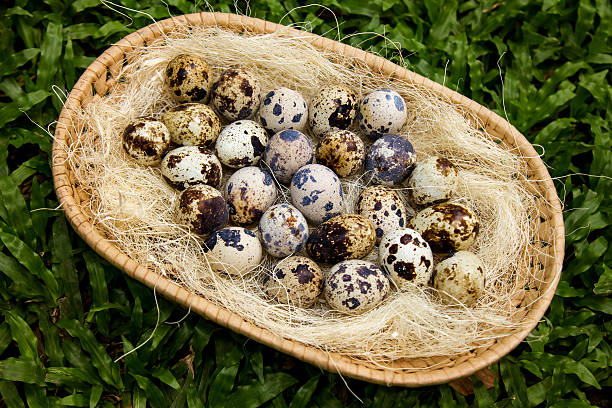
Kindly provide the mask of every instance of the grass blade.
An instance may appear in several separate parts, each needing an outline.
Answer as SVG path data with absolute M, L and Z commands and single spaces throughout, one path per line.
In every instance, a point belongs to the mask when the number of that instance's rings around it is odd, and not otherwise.
M 44 90 L 48 90 L 50 87 L 58 70 L 58 63 L 59 59 L 62 54 L 63 29 L 62 25 L 54 22 L 49 22 L 46 28 L 43 41 L 41 47 L 40 61 L 38 65 L 36 85 L 38 89 Z
M 12 228 L 23 241 L 31 247 L 35 247 L 35 235 L 30 216 L 30 212 L 22 195 L 17 186 L 10 177 L 0 177 L 0 199 L 10 216 L 4 221 Z
M 40 365 L 40 360 L 38 354 L 38 346 L 37 348 L 38 341 L 36 337 L 27 322 L 12 310 L 2 312 L 10 328 L 12 338 L 17 343 L 22 359 L 30 360 Z
M 248 385 L 238 386 L 236 391 L 228 396 L 227 406 L 231 406 L 247 408 L 256 408 L 274 398 L 283 391 L 297 382 L 296 378 L 284 373 L 276 373 L 266 375 L 264 384 L 258 383 Z
M 11 357 L 0 362 L 0 379 L 34 384 L 44 386 L 45 374 L 42 366 L 31 360 L 24 360 Z
M 66 222 L 64 217 L 57 217 L 53 223 L 52 232 L 52 243 L 53 247 L 52 260 L 53 264 L 52 269 L 55 275 L 59 277 L 60 281 L 63 282 L 63 291 L 66 298 L 65 303 L 66 318 L 71 319 L 83 320 L 83 308 L 79 286 L 79 278 L 72 260 L 72 247 Z
M 109 303 L 109 299 L 106 279 L 104 269 L 100 262 L 101 260 L 96 254 L 91 251 L 87 251 L 83 253 L 83 257 L 87 269 L 89 273 L 90 282 L 92 291 L 92 307 L 100 307 Z M 109 336 L 110 313 L 106 310 L 97 311 L 95 317 L 98 330 L 106 336 Z
M 320 376 L 314 376 L 303 385 L 299 388 L 290 404 L 289 408 L 304 408 L 308 407 L 313 394 L 319 382 Z
M 8 381 L 0 380 L 0 394 L 2 397 L 2 399 L 7 408 L 25 408 L 25 405 L 19 394 L 17 387 L 13 383 Z

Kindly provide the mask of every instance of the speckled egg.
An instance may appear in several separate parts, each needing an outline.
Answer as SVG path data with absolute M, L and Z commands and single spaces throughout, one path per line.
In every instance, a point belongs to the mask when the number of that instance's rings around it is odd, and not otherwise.
M 379 89 L 365 96 L 359 107 L 359 112 L 357 116 L 361 130 L 372 139 L 376 139 L 387 134 L 399 132 L 405 124 L 407 117 L 407 112 L 406 105 L 403 99 L 397 92 L 387 89 Z
M 279 262 L 275 267 L 271 274 L 264 278 L 264 291 L 271 297 L 275 299 L 280 303 L 306 308 L 311 307 L 316 301 L 322 291 L 323 285 L 323 275 L 317 264 L 309 258 L 298 256 L 293 256 Z
M 261 88 L 258 81 L 254 75 L 242 69 L 228 69 L 222 73 L 220 77 L 213 85 L 213 90 L 212 103 L 223 117 L 231 121 L 239 120 L 249 118 L 259 109 Z
M 220 132 L 220 121 L 213 109 L 206 105 L 197 103 L 189 103 L 176 106 L 165 112 L 162 116 L 162 120 L 169 130 L 172 142 L 181 145 L 199 145 L 212 148 Z
M 256 122 L 249 120 L 242 120 L 231 123 L 222 130 L 217 140 L 216 147 L 217 155 L 221 162 L 229 167 L 235 168 L 256 165 L 262 156 L 268 141 L 268 137 L 264 128 Z
M 175 214 L 176 222 L 186 227 L 192 232 L 199 235 L 207 235 L 216 230 L 226 225 L 228 220 L 228 212 L 226 202 L 219 191 L 212 187 L 204 184 L 200 184 L 188 188 L 182 191 L 179 197 L 175 210 Z
M 345 177 L 354 174 L 358 171 L 363 168 L 366 152 L 365 146 L 361 138 L 352 132 L 347 130 L 335 130 L 326 134 L 319 142 L 316 149 L 316 154 L 317 162 L 330 168 L 341 177 Z
M 259 115 L 262 125 L 271 133 L 275 133 L 287 129 L 303 130 L 306 125 L 308 118 L 308 110 L 306 102 L 300 93 L 289 88 L 281 87 L 268 92 L 263 99 L 260 106 Z
M 324 287 L 324 296 L 330 308 L 346 314 L 350 314 L 355 315 L 364 313 L 378 306 L 388 295 L 390 288 L 390 283 L 388 278 L 382 270 L 376 265 L 367 261 L 353 259 L 341 262 L 333 266 L 325 278 Z
M 467 306 L 473 306 L 484 292 L 485 282 L 484 266 L 479 257 L 468 251 L 459 251 L 438 263 L 435 268 L 434 287 L 444 293 L 441 293 L 441 298 L 444 303 L 451 304 L 456 304 L 457 300 Z
M 357 259 L 365 256 L 374 248 L 376 241 L 376 235 L 374 227 L 371 222 L 359 215 L 355 214 L 343 214 L 326 221 L 320 225 L 311 233 L 306 245 L 306 250 L 311 257 L 318 262 L 329 263 L 334 263 L 350 259 Z
M 408 226 L 419 232 L 430 245 L 433 251 L 438 252 L 447 252 L 460 250 L 469 248 L 475 241 L 479 228 L 479 219 L 475 213 L 470 209 L 462 204 L 448 202 L 435 205 L 427 208 L 418 213 L 415 217 L 411 219 Z
M 231 275 L 244 275 L 252 270 L 261 262 L 263 255 L 263 251 L 259 240 L 253 232 L 247 229 L 238 227 L 226 227 L 210 235 L 204 242 L 204 250 L 208 263 L 213 271 L 224 273 Z
M 311 222 L 318 224 L 322 222 L 338 215 L 344 210 L 344 197 L 341 183 L 339 179 L 333 171 L 323 165 L 317 164 L 309 164 L 299 169 L 294 175 L 292 180 L 290 189 L 292 202 L 302 213 Z
M 190 102 L 200 102 L 205 103 L 209 98 L 213 77 L 211 68 L 205 60 L 195 55 L 181 54 L 173 58 L 168 64 L 165 71 L 165 81 L 174 99 L 179 103 Z
M 274 202 L 277 196 L 277 190 L 272 178 L 268 172 L 257 167 L 250 166 L 237 170 L 227 181 L 225 191 L 225 197 L 228 204 L 230 217 L 231 221 L 239 225 L 245 226 L 256 222 L 262 215 Z
M 150 117 L 144 117 L 135 120 L 128 125 L 124 131 L 122 137 L 122 144 L 125 151 L 140 164 L 150 166 L 159 164 L 163 155 L 168 148 L 170 143 L 170 136 L 167 128 L 162 122 Z
M 285 184 L 291 181 L 294 173 L 303 166 L 312 163 L 314 156 L 314 152 L 312 144 L 308 138 L 302 133 L 296 130 L 284 130 L 272 136 L 269 140 L 264 153 L 263 159 L 276 178 L 279 182 Z
M 300 213 L 298 209 L 288 204 L 279 204 L 271 207 L 266 210 L 260 220 L 259 227 L 260 236 L 263 246 L 269 254 L 275 257 L 284 257 L 300 251 L 304 246 L 308 238 L 308 225 L 304 216 Z
M 380 244 L 379 253 L 379 264 L 386 271 L 390 277 L 400 289 L 406 287 L 409 283 L 421 286 L 425 286 L 429 284 L 433 270 L 433 255 L 429 245 L 418 232 L 408 228 L 393 231 L 385 234 Z
M 420 205 L 425 205 L 440 201 L 448 200 L 457 189 L 458 181 L 458 170 L 448 159 L 433 156 L 418 162 L 415 167 L 408 181 L 408 187 L 411 189 L 410 194 L 413 202 Z
M 341 130 L 349 128 L 357 114 L 358 106 L 356 93 L 346 86 L 338 84 L 322 88 L 312 100 L 310 105 L 309 114 L 309 122 L 311 130 L 317 137 L 321 137 L 330 131 Z
M 163 177 L 169 184 L 178 189 L 183 189 L 193 185 L 203 183 L 215 187 L 219 187 L 222 177 L 222 169 L 221 164 L 217 158 L 212 152 L 201 146 L 183 146 L 169 152 L 164 158 L 161 164 L 161 169 Z
M 370 221 L 374 225 L 378 241 L 382 238 L 384 234 L 388 233 L 406 226 L 407 213 L 405 205 L 401 200 L 397 192 L 386 187 L 380 186 L 369 186 L 360 195 L 356 204 L 356 209 L 357 213 Z
M 370 172 L 371 176 L 371 180 L 373 184 L 394 185 L 399 185 L 409 176 L 413 169 L 416 161 L 416 156 L 412 144 L 406 139 L 400 136 L 390 134 L 379 138 L 373 143 L 367 153 L 365 165 L 366 171 Z

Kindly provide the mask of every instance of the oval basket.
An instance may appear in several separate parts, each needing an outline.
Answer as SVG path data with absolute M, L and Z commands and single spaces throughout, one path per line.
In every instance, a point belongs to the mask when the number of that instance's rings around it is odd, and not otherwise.
M 501 117 L 473 101 L 441 85 L 400 67 L 385 59 L 341 43 L 312 34 L 258 19 L 223 13 L 197 13 L 164 20 L 132 33 L 108 49 L 87 68 L 69 95 L 57 124 L 53 148 L 52 167 L 56 193 L 66 216 L 76 231 L 95 251 L 131 277 L 142 282 L 176 303 L 187 307 L 208 319 L 266 345 L 327 370 L 358 379 L 387 385 L 420 386 L 450 382 L 475 373 L 500 359 L 518 345 L 539 322 L 551 301 L 560 276 L 564 251 L 564 228 L 560 202 L 550 176 L 535 150 L 517 130 Z M 522 331 L 499 339 L 489 346 L 458 357 L 418 358 L 396 361 L 387 368 L 367 363 L 338 354 L 325 352 L 275 335 L 187 290 L 135 261 L 122 252 L 97 229 L 88 215 L 82 211 L 81 203 L 89 198 L 78 186 L 68 166 L 66 149 L 76 137 L 71 119 L 75 113 L 94 99 L 103 96 L 117 83 L 115 79 L 127 54 L 136 47 L 142 47 L 183 25 L 202 26 L 214 26 L 238 32 L 269 33 L 282 29 L 301 36 L 319 49 L 337 53 L 362 60 L 376 73 L 421 85 L 473 114 L 488 133 L 504 141 L 506 145 L 517 149 L 525 159 L 531 179 L 538 180 L 534 193 L 540 195 L 548 205 L 542 206 L 538 238 L 551 244 L 541 248 L 550 258 L 539 275 L 540 283 L 535 297 L 526 294 L 520 302 L 530 302 Z

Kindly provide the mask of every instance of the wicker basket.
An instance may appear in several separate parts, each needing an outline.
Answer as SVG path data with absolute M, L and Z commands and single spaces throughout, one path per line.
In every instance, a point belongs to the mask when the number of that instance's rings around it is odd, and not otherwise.
M 330 371 L 371 382 L 389 385 L 420 386 L 450 382 L 474 374 L 500 359 L 520 343 L 537 324 L 547 309 L 559 280 L 564 252 L 564 229 L 560 203 L 552 181 L 544 165 L 533 148 L 517 130 L 502 118 L 475 102 L 434 82 L 398 66 L 385 59 L 325 38 L 258 19 L 223 13 L 197 13 L 169 19 L 148 26 L 129 35 L 108 49 L 88 67 L 71 92 L 58 121 L 53 149 L 53 176 L 57 195 L 67 217 L 78 234 L 98 253 L 130 276 L 144 283 L 174 302 L 189 308 L 208 319 L 285 353 Z M 472 112 L 490 134 L 500 138 L 508 145 L 517 148 L 524 157 L 533 179 L 541 180 L 537 189 L 549 205 L 541 208 L 540 239 L 552 244 L 542 249 L 551 259 L 542 272 L 542 283 L 538 289 L 541 296 L 528 309 L 525 319 L 527 323 L 523 331 L 501 339 L 490 346 L 457 358 L 444 357 L 395 361 L 391 370 L 358 361 L 339 354 L 329 353 L 279 337 L 183 288 L 139 264 L 120 251 L 93 225 L 89 216 L 82 211 L 80 203 L 89 199 L 75 182 L 68 167 L 66 148 L 75 137 L 71 122 L 72 114 L 93 100 L 106 94 L 116 83 L 115 79 L 128 52 L 186 24 L 201 26 L 216 26 L 230 30 L 257 33 L 269 33 L 282 29 L 301 35 L 319 49 L 330 51 L 361 59 L 375 71 L 424 86 Z M 525 295 L 523 303 L 534 299 Z

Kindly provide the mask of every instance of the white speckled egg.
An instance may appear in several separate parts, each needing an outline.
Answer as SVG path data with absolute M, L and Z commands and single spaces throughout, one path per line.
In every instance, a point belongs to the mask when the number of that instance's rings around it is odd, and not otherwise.
M 359 170 L 363 168 L 366 152 L 365 146 L 361 138 L 352 132 L 347 130 L 333 130 L 326 134 L 319 142 L 316 149 L 316 154 L 317 162 L 330 168 L 341 177 L 345 177 L 354 174 Z
M 371 176 L 371 181 L 373 184 L 394 185 L 398 185 L 405 181 L 412 171 L 416 160 L 416 155 L 412 145 L 408 140 L 401 136 L 389 134 L 376 140 L 370 147 L 366 156 L 365 169 Z
M 212 82 L 212 70 L 206 61 L 198 56 L 185 54 L 180 54 L 173 58 L 168 64 L 165 71 L 165 81 L 174 99 L 179 103 L 190 102 L 200 102 L 205 103 L 209 98 Z
M 329 131 L 348 129 L 355 118 L 358 110 L 357 97 L 356 93 L 346 86 L 339 84 L 322 88 L 312 100 L 310 105 L 309 114 L 309 121 L 312 132 L 318 137 L 321 137 Z
M 222 163 L 230 167 L 235 168 L 256 165 L 262 156 L 268 141 L 268 137 L 264 128 L 256 122 L 249 120 L 243 120 L 234 122 L 224 128 L 217 139 L 216 150 L 218 157 Z
M 433 156 L 418 162 L 408 181 L 408 185 L 413 202 L 420 205 L 426 205 L 438 201 L 448 200 L 457 188 L 458 182 L 458 170 L 449 160 L 442 158 Z
M 257 167 L 243 167 L 236 171 L 227 181 L 225 191 L 225 197 L 228 204 L 230 217 L 231 221 L 239 225 L 244 226 L 249 225 L 257 221 L 262 215 L 274 202 L 277 196 L 277 190 L 272 178 L 268 172 Z
M 197 103 L 189 103 L 176 106 L 165 112 L 162 116 L 162 120 L 169 130 L 172 142 L 181 145 L 200 145 L 209 148 L 215 143 L 220 131 L 220 121 L 213 109 L 206 105 Z
M 356 212 L 371 222 L 375 228 L 377 240 L 381 239 L 383 235 L 406 226 L 407 213 L 405 205 L 401 200 L 397 192 L 388 188 L 381 186 L 369 186 L 360 195 L 356 204 Z
M 262 125 L 271 133 L 275 133 L 287 129 L 303 130 L 307 122 L 308 116 L 308 110 L 306 102 L 300 93 L 289 88 L 281 87 L 268 92 L 263 99 L 260 106 L 259 115 Z
M 284 130 L 272 136 L 269 140 L 264 153 L 263 160 L 267 165 L 279 182 L 285 184 L 291 181 L 293 174 L 300 168 L 305 165 L 312 163 L 314 156 L 313 146 L 309 139 L 302 133 L 296 130 Z
M 427 208 L 418 213 L 415 217 L 411 219 L 408 226 L 420 233 L 429 244 L 434 252 L 447 252 L 460 250 L 469 248 L 475 241 L 479 228 L 479 219 L 475 213 L 470 209 L 462 204 L 448 202 L 435 205 Z
M 164 158 L 161 164 L 161 169 L 163 177 L 169 184 L 178 189 L 183 189 L 193 185 L 203 183 L 215 187 L 219 187 L 222 177 L 222 169 L 221 164 L 215 155 L 210 151 L 201 146 L 183 146 L 169 152 Z
M 311 307 L 316 301 L 322 291 L 323 285 L 323 275 L 317 264 L 309 258 L 298 256 L 294 256 L 283 260 L 277 264 L 271 274 L 267 276 L 264 281 L 264 291 L 271 297 L 275 299 L 280 303 L 306 308 Z
M 140 164 L 150 166 L 159 164 L 163 155 L 168 148 L 170 143 L 170 136 L 167 128 L 163 123 L 153 118 L 147 117 L 137 119 L 129 124 L 124 131 L 122 137 L 122 144 L 125 151 Z
M 340 214 L 344 209 L 344 197 L 341 183 L 339 179 L 331 169 L 319 164 L 309 164 L 300 168 L 293 176 L 290 189 L 292 202 L 301 213 L 310 221 L 317 224 Z
M 213 271 L 234 275 L 244 275 L 259 265 L 263 256 L 263 251 L 259 240 L 253 232 L 247 229 L 238 227 L 226 227 L 211 234 L 204 242 L 204 250 L 208 263 Z
M 279 204 L 271 207 L 266 210 L 260 220 L 259 227 L 260 236 L 263 246 L 269 254 L 275 257 L 284 257 L 300 251 L 304 246 L 308 238 L 308 225 L 305 218 L 298 209 L 288 204 Z
M 259 107 L 261 90 L 259 82 L 255 76 L 247 71 L 240 69 L 228 69 L 222 73 L 220 77 L 213 85 L 212 90 L 213 94 L 212 99 L 213 104 L 223 117 L 231 121 L 239 120 L 249 118 L 256 112 Z
M 397 92 L 387 89 L 379 89 L 365 96 L 359 107 L 358 119 L 361 130 L 372 139 L 376 139 L 387 134 L 399 132 L 405 124 L 407 117 L 407 112 L 406 105 L 403 99 Z
M 444 293 L 441 293 L 441 298 L 444 303 L 451 304 L 455 304 L 459 301 L 467 306 L 473 306 L 484 292 L 485 284 L 485 279 L 484 266 L 479 257 L 468 251 L 459 251 L 444 259 L 437 264 L 435 268 L 434 287 Z
M 334 265 L 326 276 L 324 284 L 324 295 L 329 306 L 333 309 L 343 313 L 355 315 L 364 313 L 378 306 L 388 295 L 390 288 L 390 283 L 388 278 L 380 267 L 370 262 L 361 260 L 347 260 Z
M 420 286 L 425 286 L 429 284 L 433 270 L 433 255 L 429 245 L 422 237 L 419 233 L 411 229 L 405 228 L 386 233 L 380 243 L 379 254 L 379 265 L 388 273 L 390 277 L 400 289 L 407 286 L 410 283 Z
M 199 235 L 207 235 L 216 230 L 225 226 L 228 220 L 228 212 L 226 203 L 219 191 L 212 187 L 204 184 L 200 184 L 188 188 L 182 191 L 177 202 L 175 209 L 175 218 L 177 223 L 186 227 L 192 232 Z

